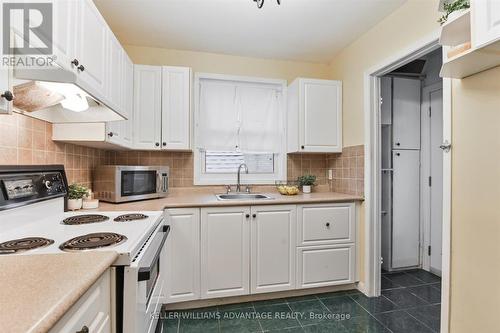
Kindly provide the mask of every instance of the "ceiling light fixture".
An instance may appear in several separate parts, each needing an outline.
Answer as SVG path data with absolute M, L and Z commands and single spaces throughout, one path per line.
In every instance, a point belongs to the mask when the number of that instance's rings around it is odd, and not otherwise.
M 264 4 L 264 0 L 252 0 L 257 3 L 258 8 L 262 8 Z M 280 5 L 281 4 L 281 0 L 277 0 L 278 5 Z

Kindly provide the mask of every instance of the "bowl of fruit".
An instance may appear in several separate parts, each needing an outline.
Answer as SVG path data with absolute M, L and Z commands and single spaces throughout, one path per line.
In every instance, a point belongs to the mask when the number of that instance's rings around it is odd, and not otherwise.
M 299 192 L 299 187 L 297 182 L 290 181 L 288 182 L 283 182 L 280 181 L 276 182 L 276 187 L 279 193 L 283 195 L 297 195 Z

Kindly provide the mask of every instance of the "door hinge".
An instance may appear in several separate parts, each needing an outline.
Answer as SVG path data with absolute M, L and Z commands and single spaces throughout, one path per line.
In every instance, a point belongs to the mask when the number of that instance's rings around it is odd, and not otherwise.
M 429 117 L 433 116 L 432 115 L 432 109 L 430 105 L 429 107 L 429 111 L 428 109 L 429 113 Z
M 428 256 L 431 256 L 431 247 L 429 244 L 428 249 Z
M 428 178 L 428 186 L 431 187 L 432 185 L 432 178 L 430 175 Z

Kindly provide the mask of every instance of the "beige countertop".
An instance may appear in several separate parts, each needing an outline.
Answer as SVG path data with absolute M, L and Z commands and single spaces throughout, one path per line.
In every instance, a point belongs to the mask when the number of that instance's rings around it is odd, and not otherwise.
M 271 196 L 274 199 L 268 200 L 243 200 L 219 201 L 214 195 L 222 193 L 219 189 L 205 189 L 187 188 L 179 189 L 177 188 L 172 190 L 166 198 L 147 200 L 125 203 L 116 204 L 101 202 L 98 211 L 158 211 L 167 208 L 211 207 L 212 206 L 244 206 L 290 204 L 319 203 L 351 202 L 365 200 L 362 196 L 331 192 L 316 192 L 309 194 L 301 194 L 293 196 L 283 196 L 276 192 L 262 192 L 254 191 Z
M 92 285 L 115 260 L 118 256 L 116 252 L 94 252 L 53 254 L 0 256 L 0 332 L 14 333 L 19 332 L 47 332 Z

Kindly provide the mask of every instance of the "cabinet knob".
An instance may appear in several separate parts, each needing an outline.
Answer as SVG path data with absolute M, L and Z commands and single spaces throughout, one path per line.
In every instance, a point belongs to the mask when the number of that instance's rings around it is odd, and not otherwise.
M 114 132 L 110 132 L 107 134 L 109 137 L 118 136 L 118 134 Z
M 89 328 L 85 325 L 84 325 L 81 330 L 75 332 L 78 333 L 89 333 Z
M 166 142 L 163 142 L 162 145 L 164 147 L 167 145 Z
M 400 146 L 400 143 L 398 142 L 397 141 L 396 146 Z
M 250 217 L 250 214 L 246 214 L 245 217 L 248 218 Z
M 256 218 L 257 215 L 256 214 L 252 214 L 252 218 Z
M 155 144 L 156 147 L 159 147 L 160 145 L 157 141 Z
M 82 72 L 86 69 L 85 68 L 83 65 L 81 65 L 77 67 L 78 70 Z
M 328 228 L 330 227 L 330 223 L 328 221 L 326 224 L 327 229 Z
M 6 100 L 10 102 L 11 101 L 14 99 L 14 96 L 12 92 L 10 91 L 5 91 L 1 96 L 1 97 L 6 99 Z
M 400 156 L 401 154 L 400 153 L 396 153 L 396 156 Z
M 75 65 L 73 66 L 78 66 L 79 65 L 79 61 L 76 59 L 75 59 L 71 61 L 71 64 Z
M 303 145 L 302 144 L 301 149 L 305 149 L 305 146 Z

